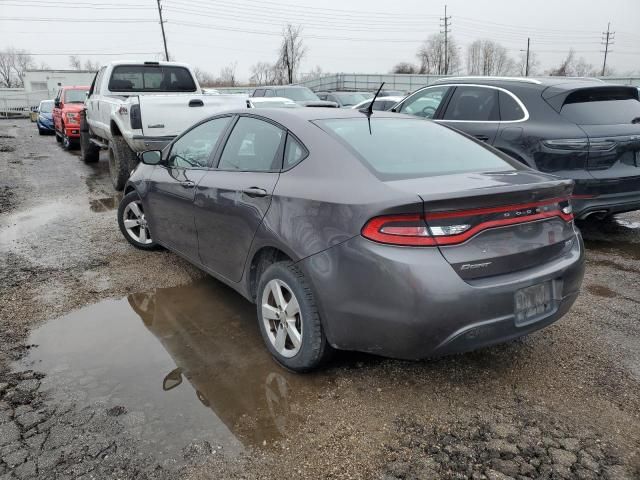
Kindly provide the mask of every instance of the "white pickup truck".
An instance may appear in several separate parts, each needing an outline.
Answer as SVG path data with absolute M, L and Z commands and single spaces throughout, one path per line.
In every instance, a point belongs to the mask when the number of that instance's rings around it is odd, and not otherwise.
M 81 156 L 86 163 L 98 161 L 100 149 L 109 149 L 109 169 L 114 188 L 122 190 L 131 172 L 138 162 L 137 153 L 145 150 L 162 148 L 188 127 L 202 119 L 225 110 L 248 107 L 246 97 L 241 95 L 212 95 L 203 93 L 190 66 L 174 62 L 137 62 L 115 61 L 101 67 L 94 78 L 85 103 L 85 109 L 81 116 L 80 136 Z

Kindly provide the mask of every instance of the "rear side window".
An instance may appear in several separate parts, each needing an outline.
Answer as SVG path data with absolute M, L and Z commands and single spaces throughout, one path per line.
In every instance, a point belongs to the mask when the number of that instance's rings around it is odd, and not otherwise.
M 386 118 L 371 118 L 371 134 L 367 118 L 361 118 L 318 120 L 316 124 L 347 146 L 368 167 L 382 180 L 407 179 L 467 172 L 515 170 L 515 167 L 483 146 L 441 125 L 416 119 Z
M 108 89 L 113 92 L 140 91 L 171 92 L 195 92 L 196 88 L 195 83 L 188 69 L 183 67 L 169 66 L 141 65 L 123 65 L 114 67 L 109 83 Z
M 637 92 L 630 88 L 604 87 L 579 90 L 568 95 L 560 112 L 563 117 L 579 125 L 604 125 L 627 124 L 640 121 L 640 103 Z
M 264 96 L 267 97 L 274 97 L 275 95 L 273 90 L 265 90 Z
M 469 86 L 458 86 L 452 96 L 443 117 L 444 120 L 473 121 L 494 121 L 499 120 L 498 91 L 492 88 L 477 87 Z
M 296 165 L 306 157 L 307 153 L 306 149 L 291 135 L 289 134 L 287 138 L 285 149 L 283 169 L 286 170 Z
M 517 101 L 509 94 L 499 90 L 500 118 L 501 121 L 514 121 L 523 120 L 525 117 L 525 112 Z

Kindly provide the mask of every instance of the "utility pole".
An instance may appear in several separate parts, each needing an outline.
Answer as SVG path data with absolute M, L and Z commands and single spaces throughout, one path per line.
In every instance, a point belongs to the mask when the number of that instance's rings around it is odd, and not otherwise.
M 441 17 L 440 19 L 443 23 L 440 25 L 445 29 L 440 33 L 444 33 L 444 72 L 443 72 L 446 76 L 449 72 L 449 67 L 448 44 L 448 36 L 451 16 L 447 16 L 447 5 L 445 5 L 445 11 L 444 18 Z
M 168 53 L 166 37 L 165 33 L 163 16 L 162 15 L 162 11 L 161 0 L 157 0 L 158 11 L 159 13 L 160 22 L 162 33 L 164 46 L 165 56 L 165 60 L 169 62 L 169 55 Z
M 610 21 L 608 24 L 607 31 L 603 32 L 602 43 L 605 47 L 604 54 L 604 58 L 601 76 L 605 75 L 607 57 L 609 50 L 609 45 L 613 43 L 615 32 L 610 32 Z
M 528 77 L 529 73 L 530 52 L 530 38 L 528 38 L 527 41 L 526 55 L 525 72 L 525 76 Z M 526 50 L 520 50 L 520 52 L 524 52 Z

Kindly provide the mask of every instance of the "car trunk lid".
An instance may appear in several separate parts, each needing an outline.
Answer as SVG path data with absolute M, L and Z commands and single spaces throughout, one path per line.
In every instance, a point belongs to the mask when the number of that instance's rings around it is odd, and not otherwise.
M 393 187 L 416 191 L 423 200 L 425 220 L 434 244 L 439 248 L 443 256 L 463 279 L 470 280 L 509 273 L 528 268 L 550 261 L 570 249 L 575 238 L 569 201 L 572 188 L 572 181 L 556 179 L 528 170 L 471 173 L 389 182 Z

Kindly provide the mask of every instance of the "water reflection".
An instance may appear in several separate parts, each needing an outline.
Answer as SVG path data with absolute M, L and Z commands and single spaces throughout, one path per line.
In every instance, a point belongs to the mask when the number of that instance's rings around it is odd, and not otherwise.
M 186 287 L 159 289 L 152 293 L 135 294 L 128 296 L 128 301 L 148 329 L 162 344 L 174 361 L 177 367 L 166 374 L 162 381 L 163 390 L 167 391 L 176 388 L 185 388 L 181 378 L 186 379 L 193 389 L 194 394 L 203 405 L 212 409 L 224 423 L 246 441 L 253 444 L 261 444 L 286 434 L 287 428 L 297 420 L 291 404 L 300 402 L 305 395 L 310 395 L 314 385 L 320 381 L 321 375 L 305 376 L 290 374 L 275 364 L 264 346 L 256 321 L 255 307 L 230 289 L 214 281 L 204 280 Z
M 301 375 L 291 374 L 274 363 L 263 344 L 256 320 L 255 307 L 230 289 L 210 278 L 187 286 L 158 289 L 153 292 L 134 294 L 122 300 L 107 300 L 49 322 L 33 332 L 29 342 L 36 345 L 21 366 L 36 369 L 47 374 L 42 385 L 62 402 L 71 398 L 82 404 L 123 405 L 132 417 L 145 420 L 133 429 L 142 447 L 160 456 L 175 455 L 191 440 L 206 440 L 230 451 L 247 446 L 269 445 L 298 426 L 300 407 L 316 397 L 331 374 Z

